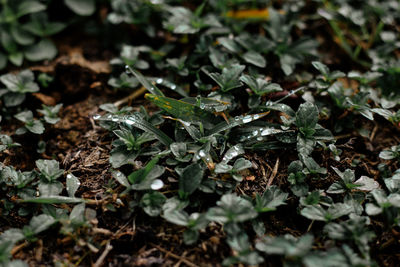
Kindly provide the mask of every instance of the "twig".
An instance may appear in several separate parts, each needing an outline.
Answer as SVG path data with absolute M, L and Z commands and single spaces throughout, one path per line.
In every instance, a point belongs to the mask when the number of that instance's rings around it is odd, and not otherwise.
M 110 241 L 108 241 L 104 250 L 93 266 L 94 267 L 98 267 L 102 266 L 104 261 L 108 254 L 113 248 L 113 247 L 114 246 L 110 245 Z
M 272 183 L 277 174 L 279 166 L 279 158 L 277 158 L 276 162 L 273 169 L 272 173 L 268 181 L 267 186 L 270 186 Z
M 169 255 L 170 256 L 181 261 L 187 265 L 191 267 L 197 267 L 199 266 L 191 262 L 185 258 L 181 256 L 175 254 L 155 244 L 151 243 L 150 244 L 150 245 L 156 248 L 162 252 Z
M 11 251 L 11 255 L 13 255 L 13 256 L 18 252 L 29 244 L 27 241 L 24 241 L 23 243 L 17 246 L 13 247 L 13 249 Z
M 312 220 L 308 228 L 307 227 L 307 231 L 308 233 L 311 229 L 314 223 L 314 220 Z
M 375 137 L 376 134 L 378 129 L 378 124 L 376 124 L 371 133 L 370 137 L 369 138 L 371 142 L 372 142 Z
M 128 96 L 120 100 L 115 102 L 114 105 L 118 107 L 122 105 L 123 104 L 127 103 L 132 100 L 137 98 L 146 92 L 147 89 L 146 88 L 142 86 L 142 87 L 137 90 L 136 90 Z

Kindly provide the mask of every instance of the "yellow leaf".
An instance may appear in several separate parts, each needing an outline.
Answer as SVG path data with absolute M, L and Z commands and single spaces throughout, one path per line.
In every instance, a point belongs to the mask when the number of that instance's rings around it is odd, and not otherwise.
M 263 9 L 252 9 L 244 10 L 232 11 L 232 10 L 227 12 L 226 15 L 227 17 L 239 19 L 256 19 L 267 20 L 269 16 L 269 12 L 267 8 Z

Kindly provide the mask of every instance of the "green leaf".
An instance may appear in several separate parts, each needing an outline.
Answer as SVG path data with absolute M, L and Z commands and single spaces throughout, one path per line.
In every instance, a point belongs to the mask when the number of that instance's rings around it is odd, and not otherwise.
M 64 0 L 65 5 L 69 7 L 72 11 L 79 15 L 84 16 L 88 16 L 92 15 L 95 11 L 96 7 L 95 2 L 95 0 Z
M 122 185 L 128 188 L 131 186 L 131 185 L 128 180 L 126 176 L 120 171 L 115 170 L 111 170 L 112 174 L 113 177 Z
M 201 122 L 206 128 L 210 128 L 220 121 L 215 115 L 211 113 L 206 111 L 195 105 L 171 98 L 162 96 L 158 96 L 153 94 L 146 94 L 145 98 L 153 103 L 171 115 L 184 121 L 192 123 L 197 122 Z
M 80 185 L 81 184 L 78 178 L 72 174 L 70 173 L 68 173 L 66 179 L 66 189 L 70 197 L 74 197 L 76 192 Z
M 273 237 L 266 237 L 262 238 L 260 242 L 256 243 L 256 249 L 262 251 L 268 254 L 283 255 L 289 258 L 302 257 L 306 255 L 312 248 L 314 237 L 310 234 L 306 234 L 300 237 L 301 238 L 296 238 L 288 234 L 283 236 Z
M 53 182 L 40 182 L 38 188 L 40 195 L 40 196 L 44 197 L 51 196 L 56 196 L 60 195 L 63 189 L 63 185 L 61 182 L 55 181 Z
M 65 23 L 57 22 L 50 22 L 48 19 L 47 14 L 46 14 L 40 13 L 42 14 L 37 14 L 34 16 L 32 16 L 32 20 L 27 23 L 23 26 L 23 29 L 37 36 L 41 37 L 45 37 L 53 35 L 61 31 L 67 26 Z
M 53 182 L 54 181 L 64 173 L 64 170 L 59 168 L 59 162 L 55 160 L 46 160 L 40 159 L 35 161 L 36 165 L 40 172 L 41 177 L 45 179 L 49 182 Z
M 188 229 L 184 232 L 183 237 L 184 243 L 187 245 L 192 245 L 196 243 L 198 239 L 199 235 L 199 232 L 195 230 L 191 229 Z
M 25 124 L 25 127 L 31 132 L 35 134 L 42 134 L 45 130 L 45 129 L 42 122 L 38 120 L 34 120 L 29 123 Z
M 129 66 L 126 66 L 127 69 L 133 74 L 134 74 L 138 81 L 152 94 L 156 96 L 164 96 L 164 95 L 160 89 L 154 84 L 150 83 L 141 73 L 133 69 Z
M 29 226 L 34 233 L 37 234 L 46 230 L 57 221 L 52 217 L 52 216 L 44 214 L 43 214 L 36 216 L 32 217 L 31 222 L 30 220 Z
M 334 204 L 333 204 L 326 210 L 320 206 L 319 205 L 315 206 L 308 206 L 301 210 L 301 215 L 311 220 L 324 221 L 331 221 L 348 214 L 352 212 L 352 208 L 348 205 L 343 203 L 336 203 Z
M 234 64 L 229 68 L 224 67 L 221 74 L 217 73 L 210 73 L 206 72 L 207 76 L 208 75 L 219 85 L 222 92 L 226 92 L 238 87 L 242 85 L 239 79 L 239 78 L 241 74 L 245 68 L 245 66 L 243 65 Z
M 273 83 L 270 82 L 265 79 L 261 78 L 256 78 L 252 76 L 248 75 L 241 75 L 240 80 L 246 84 L 253 92 L 260 96 L 274 92 L 281 91 L 283 90 L 279 84 Z
M 148 122 L 141 116 L 137 113 L 130 115 L 112 115 L 110 114 L 96 118 L 94 119 L 102 121 L 108 121 L 124 123 L 133 126 L 142 130 L 146 132 L 152 133 L 160 142 L 169 147 L 173 142 L 173 140 L 160 130 Z
M 16 75 L 11 73 L 2 75 L 0 76 L 0 80 L 7 88 L 10 92 L 21 93 L 21 94 L 25 93 L 29 93 L 38 92 L 39 90 L 39 86 L 34 82 L 35 78 L 34 73 L 30 70 L 23 70 Z
M 16 66 L 21 66 L 23 62 L 24 56 L 25 55 L 21 52 L 14 52 L 16 53 L 11 53 L 8 58 L 10 62 L 14 64 Z
M 47 106 L 43 104 L 42 105 L 42 109 L 37 109 L 37 111 L 44 115 L 44 118 L 46 122 L 50 124 L 54 124 L 58 122 L 60 119 L 58 116 L 58 112 L 59 112 L 63 105 L 64 104 L 58 104 L 54 106 Z
M 133 183 L 131 186 L 131 189 L 136 190 L 158 190 L 162 188 L 164 184 L 162 180 L 158 179 L 155 178 L 157 178 L 163 174 L 165 170 L 165 167 L 159 165 L 155 165 L 149 172 L 146 176 L 140 177 L 137 183 Z
M 68 197 L 62 196 L 45 196 L 47 197 L 28 198 L 18 201 L 24 203 L 29 203 L 48 204 L 59 204 L 68 203 L 66 204 L 79 203 L 83 202 L 86 200 L 79 198 Z
M 43 4 L 38 1 L 31 0 L 29 1 L 24 1 L 19 4 L 17 8 L 17 12 L 16 13 L 17 17 L 20 17 L 25 15 L 42 11 L 46 9 L 46 5 Z
M 139 183 L 146 179 L 146 177 L 155 166 L 158 161 L 159 161 L 159 157 L 157 156 L 153 158 L 146 164 L 146 166 L 138 170 L 131 173 L 128 177 L 129 182 L 132 184 Z
M 236 144 L 238 145 L 233 146 L 227 150 L 227 151 L 222 159 L 222 163 L 227 163 L 234 158 L 240 155 L 245 153 L 245 152 L 242 145 L 240 144 Z
M 251 161 L 247 160 L 243 158 L 240 158 L 236 160 L 233 166 L 233 169 L 236 171 L 241 171 L 252 167 L 252 165 Z
M 328 76 L 329 72 L 329 68 L 324 64 L 318 61 L 313 61 L 312 64 L 322 75 L 327 76 Z
M 271 186 L 266 189 L 266 190 L 261 197 L 258 193 L 256 196 L 255 203 L 255 208 L 258 212 L 262 213 L 263 212 L 275 211 L 278 206 L 284 205 L 286 204 L 285 202 L 288 196 L 288 193 L 285 193 L 280 190 L 277 186 Z
M 335 249 L 331 249 L 327 251 L 318 251 L 311 253 L 304 258 L 303 262 L 306 267 L 317 267 L 322 266 L 326 267 L 347 266 L 357 266 L 358 264 L 348 264 L 347 261 L 348 261 L 343 254 L 339 251 Z M 364 265 L 365 264 L 360 264 L 362 266 L 371 266 L 370 264 Z
M 195 163 L 188 166 L 183 170 L 182 174 L 179 179 L 179 190 L 186 195 L 190 195 L 191 194 L 197 189 L 201 182 L 203 178 L 204 173 L 204 169 L 202 168 L 201 164 L 197 163 Z
M 53 42 L 47 39 L 43 39 L 38 43 L 30 46 L 25 50 L 24 54 L 27 59 L 31 61 L 36 61 L 49 60 L 54 58 L 57 54 L 57 49 Z
M 78 225 L 82 224 L 86 221 L 85 218 L 85 204 L 84 202 L 74 206 L 69 216 L 69 219 L 72 224 L 74 224 Z
M 169 222 L 173 223 L 177 225 L 183 226 L 187 226 L 189 223 L 189 216 L 185 211 L 177 209 L 172 209 L 165 212 L 164 211 L 163 217 Z
M 257 213 L 254 209 L 252 203 L 248 200 L 237 196 L 233 194 L 224 194 L 221 198 L 217 203 L 217 207 L 210 208 L 207 213 L 207 217 L 209 221 L 214 221 L 225 224 L 229 222 L 242 222 L 253 219 L 257 217 Z
M 234 127 L 249 123 L 264 117 L 269 114 L 269 110 L 268 112 L 254 114 L 248 115 L 235 116 L 234 118 L 230 118 L 228 122 L 226 121 L 221 122 L 216 125 L 208 131 L 206 132 L 206 136 L 211 136 L 218 133 L 234 128 Z M 259 135 L 263 135 L 263 131 L 261 131 Z
M 299 129 L 302 134 L 306 137 L 308 137 L 312 136 L 315 132 L 315 128 L 317 124 L 318 120 L 319 114 L 317 107 L 313 104 L 309 102 L 308 102 L 301 104 L 297 112 L 296 113 L 296 125 Z
M 140 203 L 143 208 L 143 209 L 148 215 L 153 217 L 157 216 L 161 213 L 162 207 L 166 200 L 166 197 L 162 194 L 156 191 L 154 191 L 150 193 L 146 193 L 142 198 Z
M 18 44 L 26 46 L 27 45 L 31 45 L 35 40 L 34 36 L 33 36 L 18 25 L 13 25 L 11 28 L 11 34 L 14 39 Z
M 248 51 L 242 55 L 243 58 L 246 62 L 258 67 L 263 68 L 265 68 L 267 63 L 264 57 L 260 53 L 253 51 Z

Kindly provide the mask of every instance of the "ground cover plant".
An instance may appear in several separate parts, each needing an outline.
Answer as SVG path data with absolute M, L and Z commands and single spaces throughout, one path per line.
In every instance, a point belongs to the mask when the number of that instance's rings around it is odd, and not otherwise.
M 382 266 L 397 266 L 399 261 L 400 213 L 400 33 L 400 2 L 396 0 L 374 1 L 322 0 L 298 1 L 218 0 L 193 1 L 175 0 L 18 0 L 0 0 L 0 266 Z

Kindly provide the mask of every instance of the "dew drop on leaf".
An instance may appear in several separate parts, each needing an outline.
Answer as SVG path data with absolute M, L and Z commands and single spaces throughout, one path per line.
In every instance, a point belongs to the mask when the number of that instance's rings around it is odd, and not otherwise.
M 157 190 L 161 189 L 164 185 L 163 181 L 159 179 L 155 179 L 152 183 L 150 187 L 151 187 L 152 190 Z
M 243 117 L 242 121 L 244 122 L 242 123 L 247 123 L 252 121 L 253 119 L 254 118 L 250 115 L 245 115 L 247 116 Z
M 158 78 L 156 81 L 157 84 L 161 84 L 163 81 L 163 79 L 162 78 Z
M 95 114 L 93 117 L 94 120 L 96 120 L 100 119 L 101 115 L 99 114 Z
M 202 158 L 206 156 L 206 152 L 205 154 L 204 150 L 200 150 L 198 153 L 198 155 Z

